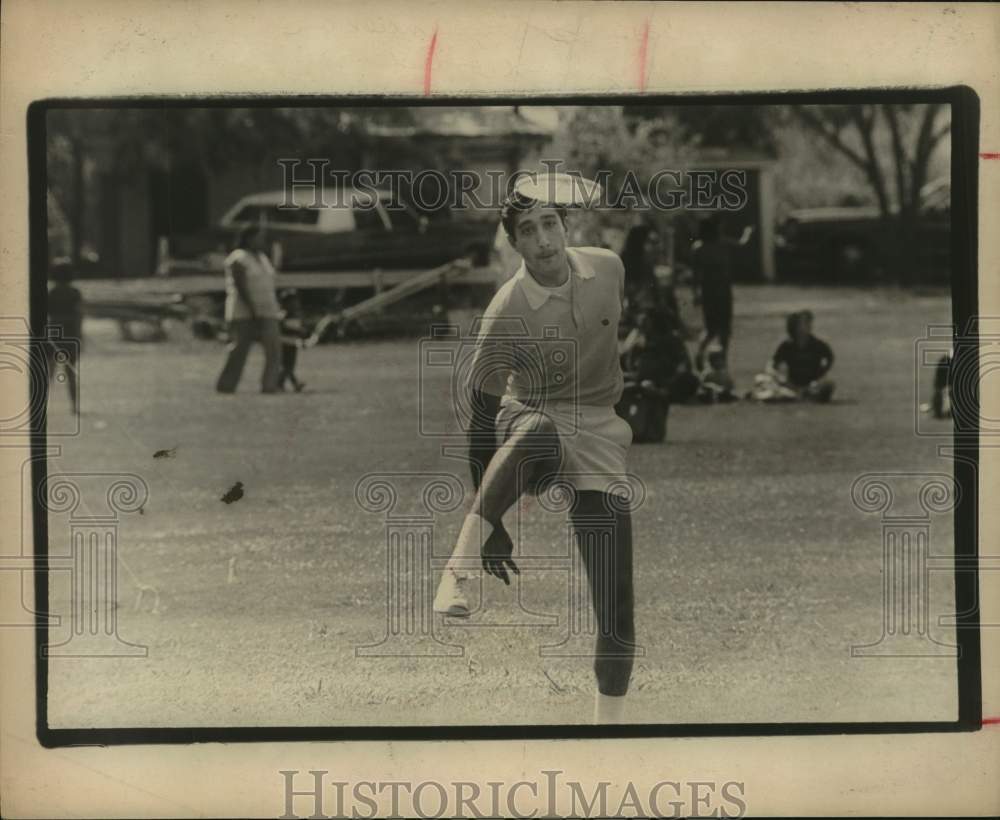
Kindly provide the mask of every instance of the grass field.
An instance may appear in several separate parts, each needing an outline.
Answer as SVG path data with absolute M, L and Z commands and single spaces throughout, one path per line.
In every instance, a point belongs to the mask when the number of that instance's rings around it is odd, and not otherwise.
M 460 648 L 450 657 L 356 657 L 355 647 L 379 642 L 386 630 L 386 535 L 384 515 L 363 510 L 355 500 L 355 484 L 368 472 L 412 473 L 396 480 L 402 509 L 416 509 L 425 473 L 452 472 L 469 488 L 464 464 L 441 454 L 440 440 L 418 436 L 418 346 L 414 339 L 323 346 L 300 356 L 300 372 L 309 392 L 268 397 L 257 393 L 261 356 L 253 353 L 237 396 L 218 396 L 212 388 L 224 351 L 174 328 L 167 344 L 124 344 L 111 324 L 94 321 L 85 325 L 81 435 L 60 441 L 50 472 L 122 472 L 142 475 L 150 490 L 143 514 L 126 515 L 119 527 L 119 635 L 149 648 L 148 658 L 56 658 L 50 662 L 49 725 L 58 727 L 575 723 L 589 720 L 593 685 L 590 657 L 542 655 L 567 631 L 567 574 L 527 567 L 517 588 L 489 579 L 483 609 L 469 625 L 435 624 L 438 640 Z M 837 398 L 828 406 L 757 406 L 673 407 L 666 444 L 634 446 L 629 466 L 646 487 L 646 500 L 635 513 L 638 640 L 645 654 L 636 661 L 628 718 L 637 722 L 944 720 L 957 716 L 954 658 L 851 658 L 850 646 L 878 641 L 882 627 L 882 537 L 879 516 L 854 508 L 849 489 L 863 472 L 952 472 L 934 440 L 914 435 L 914 376 L 915 343 L 930 325 L 950 322 L 948 297 L 881 292 L 739 288 L 732 373 L 743 390 L 781 338 L 785 310 L 812 307 L 817 331 L 836 351 Z M 524 555 L 550 557 L 566 553 L 565 521 L 531 502 L 518 511 Z M 954 610 L 949 574 L 933 573 L 930 591 L 931 633 L 943 642 L 953 637 L 936 619 Z M 423 410 L 429 423 L 444 424 L 448 415 L 448 378 L 431 374 Z M 446 557 L 463 513 L 459 508 L 434 519 L 434 557 Z M 954 549 L 950 514 L 932 518 L 931 551 L 947 555 Z M 67 517 L 50 516 L 51 551 L 65 552 L 69 536 Z M 53 607 L 67 609 L 70 589 L 64 573 L 53 581 Z M 51 399 L 52 424 L 65 422 L 69 404 L 60 387 Z M 134 607 L 138 583 L 158 590 L 160 604 Z M 900 502 L 916 509 L 917 477 L 898 484 Z M 247 487 L 243 500 L 228 506 L 219 497 L 237 480 Z M 152 459 L 155 450 L 175 447 L 175 458 Z M 66 637 L 66 622 L 53 630 L 53 640 Z

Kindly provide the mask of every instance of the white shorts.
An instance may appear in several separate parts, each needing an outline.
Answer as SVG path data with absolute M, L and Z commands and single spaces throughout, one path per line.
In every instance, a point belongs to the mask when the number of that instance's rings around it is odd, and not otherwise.
M 561 453 L 560 479 L 570 484 L 578 491 L 593 490 L 624 495 L 630 495 L 630 482 L 626 465 L 627 453 L 633 437 L 630 425 L 616 413 L 613 407 L 556 403 L 548 403 L 541 409 L 534 408 L 505 396 L 496 420 L 501 445 L 513 431 L 512 426 L 522 414 L 539 412 L 553 421 L 559 437 Z

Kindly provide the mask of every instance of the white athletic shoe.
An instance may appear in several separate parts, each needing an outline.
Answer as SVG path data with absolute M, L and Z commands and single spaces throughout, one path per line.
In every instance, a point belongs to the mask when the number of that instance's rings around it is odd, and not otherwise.
M 471 613 L 468 601 L 468 585 L 470 580 L 468 576 L 460 576 L 452 568 L 445 568 L 433 604 L 434 612 L 454 617 L 468 617 Z

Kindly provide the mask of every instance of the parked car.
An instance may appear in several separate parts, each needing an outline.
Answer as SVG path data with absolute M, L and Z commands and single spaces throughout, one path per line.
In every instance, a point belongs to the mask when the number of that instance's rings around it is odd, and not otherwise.
M 887 275 L 896 247 L 896 238 L 891 222 L 884 221 L 877 207 L 857 206 L 801 209 L 791 212 L 779 226 L 776 235 L 776 262 L 779 278 L 785 281 L 809 281 L 844 282 L 877 281 Z M 907 273 L 911 282 L 947 282 L 950 274 L 950 179 L 942 178 L 930 182 L 921 189 L 921 204 L 916 239 L 917 249 L 914 255 L 919 269 Z
M 292 207 L 286 207 L 286 193 L 280 190 L 244 196 L 226 212 L 216 227 L 203 235 L 171 237 L 169 241 L 170 260 L 198 260 L 203 268 L 218 269 L 235 236 L 243 227 L 254 224 L 266 224 L 271 239 L 280 246 L 280 267 L 287 271 L 320 271 L 431 268 L 462 257 L 472 257 L 474 265 L 488 264 L 497 222 L 453 219 L 448 211 L 439 211 L 431 218 L 394 199 L 390 191 L 369 192 L 357 189 L 324 192 L 325 203 L 316 207 L 312 193 L 292 197 Z

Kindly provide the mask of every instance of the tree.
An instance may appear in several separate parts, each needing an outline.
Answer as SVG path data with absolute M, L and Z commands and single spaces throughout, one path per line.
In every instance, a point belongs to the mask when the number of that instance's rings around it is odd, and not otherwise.
M 574 106 L 560 110 L 560 128 L 542 156 L 559 160 L 563 164 L 558 170 L 580 173 L 599 180 L 605 189 L 605 201 L 614 206 L 609 208 L 586 209 L 576 220 L 582 233 L 576 237 L 579 241 L 600 242 L 598 234 L 620 232 L 623 237 L 635 218 L 633 208 L 641 213 L 643 219 L 663 227 L 676 216 L 658 211 L 645 202 L 651 179 L 665 169 L 683 168 L 688 154 L 688 141 L 681 137 L 669 109 L 651 108 L 640 116 L 629 116 L 628 109 L 618 106 Z
M 668 109 L 661 106 L 636 106 L 625 106 L 624 113 L 631 123 L 668 120 L 675 137 L 692 148 L 697 147 L 735 147 L 771 155 L 776 152 L 777 144 L 774 133 L 778 112 L 774 106 L 722 105 L 675 105 Z
M 944 121 L 945 106 L 941 104 L 880 104 L 860 105 L 791 106 L 791 114 L 824 144 L 835 150 L 862 171 L 875 196 L 883 222 L 893 237 L 895 274 L 904 282 L 914 274 L 921 207 L 921 192 L 927 182 L 934 151 L 950 133 L 950 120 Z
M 117 185 L 133 175 L 191 164 L 206 171 L 257 159 L 277 149 L 302 157 L 336 157 L 349 164 L 349 158 L 361 156 L 369 138 L 365 128 L 372 122 L 406 124 L 412 120 L 412 111 L 401 108 L 374 109 L 318 107 L 252 108 L 151 106 L 144 107 L 51 109 L 46 116 L 48 191 L 68 223 L 70 252 L 74 266 L 80 264 L 87 219 L 101 218 L 101 206 L 95 182 L 100 173 Z

